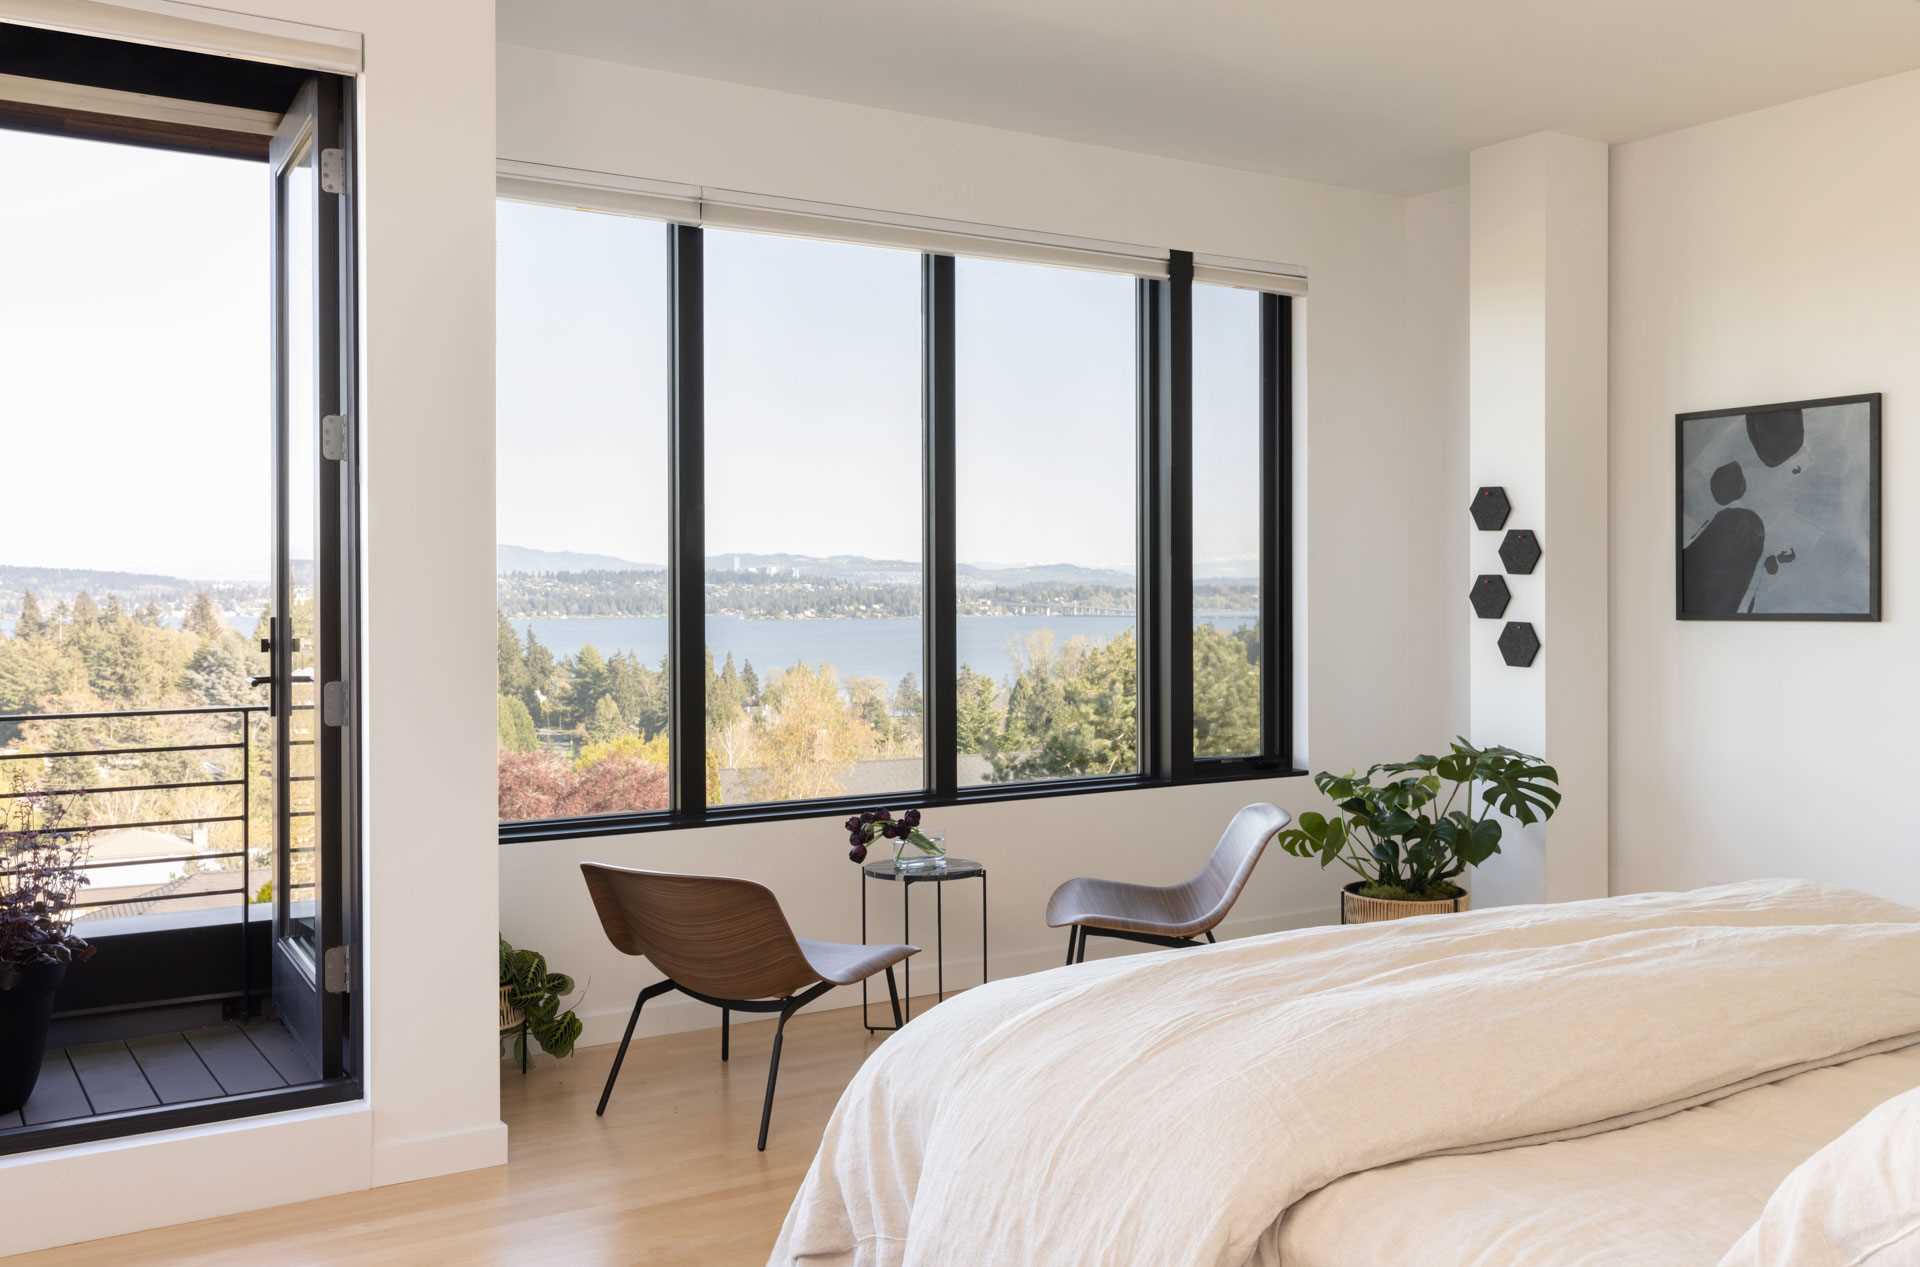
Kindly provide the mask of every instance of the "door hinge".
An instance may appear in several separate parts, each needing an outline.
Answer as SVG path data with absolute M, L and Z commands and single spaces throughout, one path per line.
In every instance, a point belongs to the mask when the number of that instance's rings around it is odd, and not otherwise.
M 350 946 L 341 945 L 328 948 L 324 956 L 324 988 L 327 993 L 337 994 L 348 993 L 351 987 L 350 968 Z
M 323 148 L 320 152 L 320 184 L 323 192 L 336 195 L 345 193 L 345 173 L 344 154 L 341 148 Z
M 339 415 L 324 415 L 321 420 L 321 446 L 323 459 L 334 461 L 343 461 L 347 459 L 349 440 L 349 427 L 346 419 Z
M 348 700 L 345 684 L 339 681 L 324 683 L 321 693 L 321 710 L 323 723 L 331 728 L 345 726 Z

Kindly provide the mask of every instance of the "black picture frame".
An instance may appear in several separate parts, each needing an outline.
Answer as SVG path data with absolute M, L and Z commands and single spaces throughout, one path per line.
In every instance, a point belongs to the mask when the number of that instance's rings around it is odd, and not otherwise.
M 1873 393 L 1687 412 L 1675 415 L 1674 442 L 1674 572 L 1676 619 L 1684 621 L 1790 621 L 1879 622 L 1882 618 L 1882 477 L 1881 444 L 1882 393 Z M 1867 606 L 1865 611 L 1793 612 L 1738 610 L 1723 612 L 1702 610 L 1698 603 L 1689 606 L 1684 559 L 1686 545 L 1686 436 L 1689 423 L 1726 417 L 1857 404 L 1867 405 L 1869 480 L 1867 542 L 1868 576 Z

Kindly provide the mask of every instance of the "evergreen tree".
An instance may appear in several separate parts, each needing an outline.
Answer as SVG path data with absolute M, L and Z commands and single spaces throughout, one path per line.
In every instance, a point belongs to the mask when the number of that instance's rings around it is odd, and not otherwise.
M 924 711 L 924 699 L 915 673 L 909 671 L 901 679 L 894 692 L 892 706 L 894 713 L 902 719 L 903 723 L 918 731 Z
M 50 632 L 50 625 L 42 614 L 37 596 L 29 589 L 23 595 L 21 611 L 14 627 L 13 634 L 15 638 L 25 639 L 42 637 Z
M 89 593 L 82 591 L 73 598 L 71 610 L 71 624 L 77 628 L 90 628 L 99 620 L 99 608 Z
M 499 749 L 503 752 L 534 752 L 539 746 L 534 722 L 523 701 L 514 696 L 502 694 L 498 697 L 498 731 Z
M 188 660 L 181 676 L 181 687 L 197 702 L 209 705 L 237 705 L 263 702 L 265 696 L 251 686 L 246 656 L 240 646 L 229 640 L 203 640 Z
M 164 626 L 164 617 L 156 602 L 151 600 L 136 611 L 134 618 L 135 622 L 145 627 L 158 629 Z
M 182 626 L 186 632 L 207 640 L 218 639 L 225 631 L 225 626 L 208 592 L 203 590 L 195 595 Z
M 610 695 L 602 695 L 592 709 L 584 731 L 586 740 L 591 743 L 607 743 L 631 732 L 621 715 L 618 706 Z
M 551 652 L 538 638 L 530 626 L 526 635 L 525 661 L 527 678 L 526 694 L 523 699 L 532 715 L 538 720 L 549 712 L 549 702 L 555 700 L 557 665 Z
M 957 750 L 962 753 L 983 754 L 988 753 L 1001 732 L 1004 721 L 998 705 L 998 690 L 993 678 L 962 664 L 956 678 L 956 715 Z
M 498 690 L 502 695 L 522 697 L 529 686 L 526 658 L 518 635 L 504 614 L 499 614 L 497 635 L 498 677 Z
M 762 695 L 760 681 L 749 659 L 743 662 L 741 674 L 741 682 L 744 704 L 749 707 L 756 707 L 761 703 Z

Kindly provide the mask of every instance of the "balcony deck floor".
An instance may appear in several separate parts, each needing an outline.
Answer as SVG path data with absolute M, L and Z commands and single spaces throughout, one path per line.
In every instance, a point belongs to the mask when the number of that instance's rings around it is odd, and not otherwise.
M 35 1092 L 21 1110 L 0 1116 L 0 1133 L 111 1113 L 214 1099 L 318 1081 L 318 1072 L 278 1020 L 262 1020 L 48 1049 Z

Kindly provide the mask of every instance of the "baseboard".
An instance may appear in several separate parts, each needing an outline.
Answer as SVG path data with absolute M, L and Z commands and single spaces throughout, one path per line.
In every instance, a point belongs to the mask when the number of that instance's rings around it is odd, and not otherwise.
M 716 1009 L 677 993 L 650 1001 L 643 1010 L 634 1036 L 645 1037 L 718 1028 L 721 1016 Z M 1223 941 L 1330 923 L 1337 917 L 1318 905 L 1270 915 L 1226 920 L 1215 933 Z M 1065 934 L 1062 930 L 1053 942 L 990 955 L 990 969 L 996 980 L 1064 966 Z M 584 1028 L 577 1045 L 583 1047 L 619 1042 L 633 1005 L 629 1001 L 580 1013 Z M 950 955 L 946 968 L 948 993 L 980 984 L 978 959 Z M 860 986 L 838 987 L 808 1009 L 809 1014 L 860 1006 Z M 1088 943 L 1089 959 L 1137 953 L 1154 953 L 1152 948 L 1113 939 L 1095 938 Z M 914 972 L 912 997 L 916 1010 L 935 997 L 932 972 L 921 966 Z M 883 1005 L 886 997 L 883 981 L 871 988 L 870 996 Z M 915 963 L 922 965 L 932 952 L 929 947 Z
M 370 1185 L 376 1187 L 506 1164 L 508 1157 L 508 1131 L 504 1122 L 494 1121 L 462 1130 L 376 1143 L 372 1152 Z

